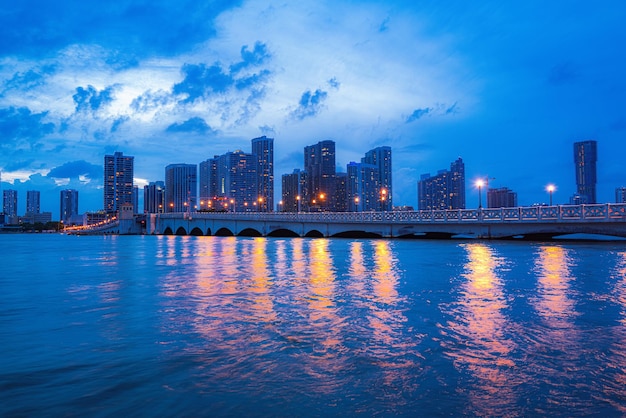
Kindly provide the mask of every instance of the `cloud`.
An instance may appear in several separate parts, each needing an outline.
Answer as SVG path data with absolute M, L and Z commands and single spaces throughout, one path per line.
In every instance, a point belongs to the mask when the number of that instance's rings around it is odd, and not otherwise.
M 30 159 L 26 160 L 15 160 L 11 162 L 3 167 L 3 170 L 8 172 L 12 172 L 21 170 L 31 168 L 31 165 L 36 161 L 33 159 Z
M 114 101 L 114 97 L 113 94 L 117 85 L 107 87 L 103 90 L 99 91 L 89 84 L 86 88 L 80 87 L 76 88 L 76 93 L 72 96 L 76 106 L 75 108 L 77 112 L 88 110 L 95 112 Z
M 159 108 L 167 105 L 173 101 L 171 94 L 165 91 L 161 90 L 154 92 L 150 90 L 132 100 L 130 105 L 131 109 L 137 112 L 147 112 L 152 111 Z
M 323 107 L 323 102 L 327 99 L 328 93 L 318 88 L 313 94 L 310 90 L 306 90 L 301 97 L 297 108 L 291 113 L 291 117 L 300 120 L 317 115 Z
M 415 109 L 411 115 L 406 119 L 406 123 L 410 123 L 415 121 L 429 114 L 433 109 L 428 107 L 426 108 L 421 108 Z
M 92 180 L 100 180 L 103 176 L 103 167 L 101 166 L 95 165 L 83 160 L 77 160 L 79 161 L 68 162 L 60 166 L 53 168 L 47 175 L 48 178 L 66 179 L 78 179 L 82 177 L 86 177 Z
M 13 77 L 5 82 L 3 86 L 2 93 L 12 90 L 29 91 L 45 84 L 46 77 L 54 73 L 55 69 L 55 65 L 45 65 L 39 68 L 32 68 L 25 71 L 14 73 Z
M 224 11 L 239 5 L 241 1 L 223 0 L 200 2 L 193 0 L 181 0 L 174 2 L 167 0 L 136 1 L 122 0 L 110 2 L 95 8 L 91 3 L 80 0 L 65 0 L 61 2 L 51 2 L 44 0 L 11 1 L 3 5 L 3 10 L 0 14 L 0 55 L 12 55 L 38 57 L 47 55 L 52 51 L 59 50 L 69 45 L 97 43 L 109 49 L 118 51 L 118 55 L 138 56 L 159 55 L 170 55 L 189 50 L 195 45 L 204 41 L 215 33 L 214 19 Z
M 193 117 L 181 123 L 175 123 L 167 127 L 166 132 L 171 133 L 195 133 L 205 135 L 216 135 L 218 131 L 216 131 L 209 126 L 203 118 L 197 117 Z
M 131 119 L 127 116 L 123 116 L 114 120 L 111 126 L 110 133 L 114 133 L 118 131 L 122 124 L 130 120 Z
M 185 76 L 183 81 L 174 85 L 173 90 L 174 94 L 179 95 L 185 95 L 186 97 L 182 102 L 193 102 L 197 99 L 216 93 L 223 93 L 234 84 L 234 80 L 229 74 L 225 74 L 219 64 L 217 63 L 207 67 L 206 64 L 185 64 L 182 69 Z
M 32 113 L 30 109 L 23 107 L 18 108 L 12 107 L 0 109 L 0 147 L 6 144 L 18 142 L 22 140 L 28 141 L 33 146 L 35 141 L 48 134 L 54 130 L 54 123 L 43 123 L 43 119 L 47 116 L 47 112 L 37 113 Z
M 332 78 L 328 80 L 328 83 L 331 88 L 335 89 L 339 89 L 340 85 L 341 85 L 336 78 L 337 77 L 332 77 Z
M 231 65 L 230 69 L 231 73 L 236 73 L 240 71 L 245 68 L 252 66 L 257 66 L 263 63 L 268 60 L 271 56 L 265 44 L 257 41 L 254 46 L 252 51 L 248 50 L 248 46 L 246 45 L 242 47 L 240 52 L 242 60 L 241 62 Z

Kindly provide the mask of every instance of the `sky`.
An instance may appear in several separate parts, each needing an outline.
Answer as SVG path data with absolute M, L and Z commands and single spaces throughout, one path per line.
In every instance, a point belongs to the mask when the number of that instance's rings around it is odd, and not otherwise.
M 392 147 L 394 204 L 417 206 L 417 183 L 421 175 L 448 168 L 459 156 L 465 161 L 467 208 L 479 205 L 475 179 L 489 178 L 489 187 L 507 187 L 518 193 L 519 205 L 548 202 L 547 184 L 555 184 L 554 203 L 566 203 L 575 191 L 573 142 L 593 139 L 598 141 L 598 201 L 613 203 L 615 188 L 626 185 L 626 53 L 626 3 L 619 1 L 390 1 L 284 1 L 113 0 L 106 2 L 23 0 L 4 3 L 0 12 L 0 165 L 2 189 L 18 189 L 18 213 L 25 212 L 26 190 L 40 190 L 43 210 L 58 218 L 60 189 L 78 189 L 80 212 L 102 209 L 103 156 L 118 151 L 135 157 L 135 183 L 141 187 L 151 181 L 164 180 L 165 166 L 172 163 L 196 163 L 238 148 L 250 153 L 250 140 L 263 134 L 274 138 L 276 196 L 280 194 L 280 176 L 303 168 L 303 147 L 324 140 L 335 140 L 338 171 L 345 171 L 348 162 L 359 161 L 366 151 L 384 145 Z

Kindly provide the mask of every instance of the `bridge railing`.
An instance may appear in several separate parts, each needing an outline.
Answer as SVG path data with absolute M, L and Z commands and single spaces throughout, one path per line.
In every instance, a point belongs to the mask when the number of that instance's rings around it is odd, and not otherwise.
M 413 211 L 365 212 L 265 212 L 192 212 L 158 214 L 163 219 L 221 219 L 288 222 L 305 222 L 309 223 L 322 222 L 367 223 L 471 223 L 482 222 L 486 223 L 507 222 L 519 223 L 534 222 L 626 221 L 626 204 L 592 204 L 584 205 L 539 206 L 508 208 L 497 208 Z

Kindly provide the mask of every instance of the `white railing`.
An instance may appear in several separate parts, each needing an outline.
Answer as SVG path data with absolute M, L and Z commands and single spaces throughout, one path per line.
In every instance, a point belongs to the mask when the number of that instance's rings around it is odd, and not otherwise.
M 318 222 L 365 223 L 474 223 L 482 222 L 487 223 L 551 222 L 618 221 L 626 222 L 626 204 L 594 204 L 586 205 L 540 206 L 490 209 L 492 208 L 474 209 L 413 211 L 369 212 L 298 212 L 195 212 L 169 213 L 156 215 L 162 219 L 182 219 L 186 220 L 203 219 L 242 220 L 275 222 L 302 222 L 313 223 Z

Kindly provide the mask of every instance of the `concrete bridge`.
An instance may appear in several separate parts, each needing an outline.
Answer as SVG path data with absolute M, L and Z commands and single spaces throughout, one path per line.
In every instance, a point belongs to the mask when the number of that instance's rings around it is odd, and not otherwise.
M 314 237 L 446 238 L 461 236 L 487 239 L 504 238 L 546 239 L 562 235 L 583 233 L 626 237 L 626 204 L 598 204 L 592 205 L 544 206 L 491 209 L 416 211 L 411 212 L 317 213 L 177 213 L 150 215 L 146 220 L 145 233 L 153 234 L 240 236 Z

